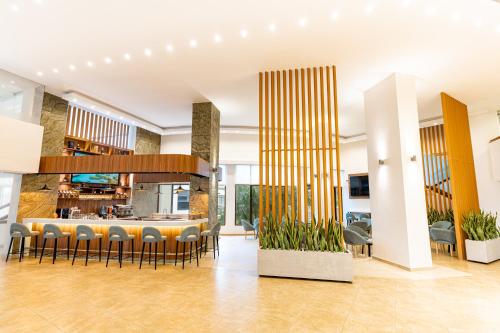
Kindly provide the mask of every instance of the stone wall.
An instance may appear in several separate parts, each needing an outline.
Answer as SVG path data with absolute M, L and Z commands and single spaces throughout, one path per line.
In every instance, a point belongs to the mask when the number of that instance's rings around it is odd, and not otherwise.
M 212 170 L 217 170 L 219 161 L 219 143 L 220 121 L 220 111 L 210 102 L 206 103 L 197 103 L 193 104 L 192 124 L 191 151 L 191 155 L 200 157 L 209 162 L 211 171 L 209 178 L 198 177 L 194 176 L 190 176 L 190 213 L 201 213 L 209 218 L 209 225 L 214 225 L 217 221 L 217 204 L 218 187 L 217 174 Z M 204 192 L 199 194 L 197 191 L 200 187 Z
M 59 175 L 23 175 L 21 189 L 17 219 L 20 223 L 24 217 L 34 217 L 45 218 L 52 217 L 55 212 L 57 204 L 57 196 L 59 181 Z M 68 102 L 56 96 L 45 92 L 42 107 L 40 125 L 44 127 L 41 156 L 54 156 L 61 155 L 64 144 L 64 140 L 66 129 L 66 121 Z M 46 184 L 52 191 L 42 192 L 37 190 Z
M 143 190 L 138 190 L 140 184 L 134 184 L 132 194 L 132 205 L 134 209 L 134 214 L 137 216 L 149 216 L 153 213 L 157 212 L 158 208 L 158 201 L 159 197 L 158 192 L 158 183 L 143 183 Z M 134 155 L 153 154 L 159 154 L 161 145 L 161 136 L 159 135 L 138 127 L 136 129 L 136 141 Z

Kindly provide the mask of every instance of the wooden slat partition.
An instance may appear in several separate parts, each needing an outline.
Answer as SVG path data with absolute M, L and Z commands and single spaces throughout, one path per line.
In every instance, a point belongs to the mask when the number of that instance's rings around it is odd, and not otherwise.
M 342 221 L 342 199 L 340 186 L 337 187 L 338 207 L 335 207 L 335 183 L 340 184 L 340 154 L 337 148 L 335 162 L 333 156 L 334 147 L 339 147 L 338 126 L 338 112 L 336 75 L 335 66 L 320 67 L 259 73 L 259 179 L 259 214 L 261 226 L 266 215 L 270 212 L 274 218 L 281 219 L 283 211 L 290 217 L 290 221 L 309 222 L 315 218 L 320 224 L 332 218 Z M 275 201 L 275 194 L 279 195 Z
M 86 156 L 45 156 L 40 158 L 39 174 L 59 174 L 82 173 L 185 173 L 205 177 L 209 177 L 209 166 L 208 162 L 196 156 L 176 154 L 155 154 L 153 155 L 108 155 Z
M 451 188 L 453 199 L 452 203 L 454 214 L 457 243 L 457 254 L 460 259 L 466 259 L 465 246 L 465 234 L 461 227 L 463 220 L 463 215 L 471 211 L 479 211 L 479 206 L 476 179 L 470 132 L 468 114 L 466 105 L 444 93 L 441 93 L 441 100 L 444 123 L 444 132 L 446 140 L 447 153 L 449 164 Z
M 68 113 L 66 127 L 66 135 L 74 138 L 78 138 L 95 142 L 107 144 L 118 148 L 127 149 L 128 147 L 128 141 L 129 125 L 119 122 L 104 116 L 99 115 L 79 107 L 70 104 L 68 107 Z
M 420 134 L 422 153 L 422 157 L 424 173 L 424 179 L 426 200 L 426 204 L 428 209 L 432 208 L 438 211 L 443 212 L 452 207 L 452 195 L 450 189 L 450 181 L 446 148 L 446 142 L 443 125 L 434 125 L 436 126 L 425 127 L 420 129 Z

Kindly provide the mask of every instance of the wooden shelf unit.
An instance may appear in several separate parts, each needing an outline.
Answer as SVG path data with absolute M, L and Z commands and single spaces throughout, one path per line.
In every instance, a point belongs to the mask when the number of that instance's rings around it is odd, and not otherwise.
M 64 145 L 63 156 L 74 156 L 76 152 L 80 152 L 91 155 L 133 155 L 133 150 L 126 149 L 120 148 L 110 145 L 71 136 L 66 136 L 64 141 Z M 69 142 L 73 142 L 73 147 L 69 147 Z

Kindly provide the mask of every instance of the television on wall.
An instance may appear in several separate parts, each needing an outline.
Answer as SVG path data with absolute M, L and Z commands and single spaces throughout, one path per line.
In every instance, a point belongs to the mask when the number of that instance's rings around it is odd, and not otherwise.
M 359 198 L 369 198 L 369 185 L 368 174 L 351 174 L 353 175 L 349 175 L 349 197 L 354 199 Z
M 93 174 L 72 174 L 71 179 L 71 183 L 97 184 L 114 185 L 119 185 L 119 173 L 103 174 L 99 174 L 95 173 Z

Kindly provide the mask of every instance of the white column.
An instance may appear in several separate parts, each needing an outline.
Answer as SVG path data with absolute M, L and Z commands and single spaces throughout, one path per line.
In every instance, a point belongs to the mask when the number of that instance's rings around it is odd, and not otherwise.
M 372 219 L 373 244 L 373 256 L 409 269 L 423 268 L 432 266 L 426 211 L 422 162 L 420 144 L 417 102 L 414 78 L 406 75 L 394 74 L 365 92 L 365 107 L 367 134 L 369 181 Z M 417 159 L 412 161 L 412 155 Z

